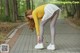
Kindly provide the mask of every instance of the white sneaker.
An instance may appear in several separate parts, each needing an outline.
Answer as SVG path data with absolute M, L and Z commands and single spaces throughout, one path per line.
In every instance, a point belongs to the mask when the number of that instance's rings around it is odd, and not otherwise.
M 38 43 L 35 47 L 35 49 L 43 49 L 44 48 L 43 43 Z
M 50 45 L 46 48 L 49 50 L 55 50 L 55 45 L 51 44 L 48 44 Z

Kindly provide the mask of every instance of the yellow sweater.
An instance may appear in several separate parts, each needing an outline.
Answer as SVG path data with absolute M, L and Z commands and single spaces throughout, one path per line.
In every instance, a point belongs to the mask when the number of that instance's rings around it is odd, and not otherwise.
M 35 26 L 37 35 L 40 35 L 40 29 L 39 25 L 39 23 L 40 25 L 39 20 L 41 20 L 44 14 L 44 7 L 47 5 L 42 5 L 38 7 L 33 11 L 32 15 L 35 23 Z

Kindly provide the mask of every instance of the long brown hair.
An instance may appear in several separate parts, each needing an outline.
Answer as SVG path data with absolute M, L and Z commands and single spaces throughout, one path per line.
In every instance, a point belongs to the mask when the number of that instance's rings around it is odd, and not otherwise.
M 27 17 L 28 15 L 32 15 L 32 10 L 28 10 L 25 12 L 25 16 L 27 23 L 27 25 L 29 28 L 30 29 L 33 31 L 34 31 L 35 25 L 34 20 Z

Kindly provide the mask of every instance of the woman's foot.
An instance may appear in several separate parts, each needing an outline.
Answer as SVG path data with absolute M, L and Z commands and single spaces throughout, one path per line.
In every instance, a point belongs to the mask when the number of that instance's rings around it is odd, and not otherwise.
M 48 50 L 55 50 L 55 45 L 53 44 L 49 44 L 47 47 Z
M 43 49 L 44 48 L 43 43 L 37 43 L 39 44 L 35 45 L 35 49 Z

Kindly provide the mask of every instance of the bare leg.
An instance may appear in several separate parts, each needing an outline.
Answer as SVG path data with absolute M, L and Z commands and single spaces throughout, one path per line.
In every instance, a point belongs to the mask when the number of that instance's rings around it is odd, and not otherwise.
M 59 13 L 59 10 L 57 10 L 54 14 L 50 19 L 51 19 L 50 27 L 51 33 L 51 44 L 54 44 L 55 36 L 56 33 L 55 28 L 56 21 L 58 17 Z M 46 20 L 42 21 L 41 20 L 40 27 L 40 38 L 39 43 L 42 43 L 43 41 L 44 29 L 45 24 L 46 24 L 49 19 Z
M 59 10 L 58 10 L 55 12 L 54 13 L 51 18 L 50 28 L 51 32 L 51 42 L 47 48 L 49 50 L 55 50 L 55 33 L 56 35 L 55 26 L 56 22 L 59 15 Z
M 47 21 L 48 20 L 43 20 L 45 21 L 41 21 L 40 26 L 40 43 L 43 43 L 43 39 L 44 31 L 44 27 Z
M 44 48 L 43 43 L 43 38 L 44 30 L 44 26 L 47 20 L 43 20 L 45 21 L 41 21 L 40 24 L 40 36 L 36 37 L 38 38 L 38 42 L 36 46 L 35 45 L 35 49 L 43 49 Z
M 56 44 L 54 43 L 55 41 L 55 34 L 56 36 L 55 26 L 57 19 L 59 15 L 59 10 L 57 10 L 54 14 L 51 20 L 50 26 L 51 34 L 51 44 Z

